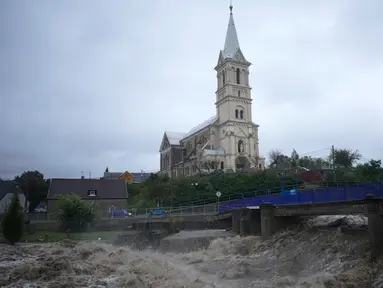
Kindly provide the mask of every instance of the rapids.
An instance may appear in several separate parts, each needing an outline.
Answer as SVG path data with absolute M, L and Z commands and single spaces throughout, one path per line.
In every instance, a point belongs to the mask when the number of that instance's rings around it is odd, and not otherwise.
M 206 249 L 187 253 L 163 253 L 149 250 L 143 251 L 135 251 L 125 247 L 118 247 L 99 241 L 78 243 L 67 241 L 39 244 L 22 243 L 13 247 L 1 244 L 0 265 L 0 287 L 29 287 L 69 288 L 78 287 L 98 287 L 179 288 L 188 287 L 192 288 L 213 287 L 231 288 L 236 287 L 292 287 L 332 287 L 337 288 L 348 287 L 369 288 L 377 282 L 382 266 L 380 262 L 372 264 L 369 259 L 370 245 L 366 232 L 356 233 L 342 233 L 339 228 L 329 228 L 329 224 L 340 218 L 322 216 L 311 219 L 288 230 L 278 233 L 266 241 L 261 241 L 259 237 L 244 237 L 234 236 L 214 239 Z M 341 220 L 353 226 L 366 226 L 366 219 L 361 216 L 345 216 Z

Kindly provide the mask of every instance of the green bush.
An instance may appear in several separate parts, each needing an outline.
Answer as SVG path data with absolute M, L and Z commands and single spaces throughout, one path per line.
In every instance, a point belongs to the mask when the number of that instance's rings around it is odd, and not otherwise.
M 20 203 L 19 198 L 17 193 L 13 194 L 10 206 L 6 209 L 5 213 L 2 218 L 1 224 L 4 238 L 8 240 L 12 245 L 19 241 L 23 235 L 24 221 L 24 215 Z
M 75 195 L 71 194 L 72 195 L 59 195 L 58 206 L 58 210 L 57 215 L 59 220 L 61 221 L 62 227 L 65 231 L 69 230 L 73 232 L 78 232 L 83 231 L 94 221 L 96 217 L 95 210 L 95 205 L 93 201 L 86 201 Z

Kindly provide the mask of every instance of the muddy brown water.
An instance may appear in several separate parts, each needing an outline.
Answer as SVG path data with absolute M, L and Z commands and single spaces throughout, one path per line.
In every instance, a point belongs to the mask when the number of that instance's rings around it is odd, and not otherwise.
M 263 242 L 259 237 L 240 237 L 227 234 L 221 230 L 215 234 L 211 231 L 181 232 L 179 236 L 173 235 L 165 240 L 167 244 L 166 252 L 160 249 L 156 251 L 149 249 L 142 251 L 133 250 L 128 247 L 118 247 L 100 241 L 86 242 L 76 242 L 64 241 L 57 243 L 35 244 L 24 243 L 13 247 L 1 244 L 0 265 L 0 287 L 47 287 L 51 288 L 60 287 L 132 287 L 147 288 L 151 287 L 176 288 L 191 287 L 189 288 L 216 287 L 228 288 L 237 287 L 305 287 L 347 287 L 370 288 L 377 281 L 382 265 L 378 263 L 372 264 L 369 260 L 370 244 L 366 233 L 346 234 L 335 228 L 321 229 L 337 219 L 321 216 L 310 220 L 302 226 L 298 226 L 278 233 L 268 240 Z M 192 232 L 195 238 L 210 239 L 200 250 L 192 249 L 182 249 L 182 241 L 190 241 Z M 361 216 L 350 216 L 343 219 L 356 227 L 365 225 L 366 219 Z

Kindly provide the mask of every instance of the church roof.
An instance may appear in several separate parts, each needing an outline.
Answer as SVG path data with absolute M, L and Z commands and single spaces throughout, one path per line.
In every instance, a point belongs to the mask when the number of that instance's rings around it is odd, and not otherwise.
M 224 58 L 233 58 L 239 48 L 239 43 L 236 28 L 234 22 L 234 20 L 232 10 L 232 6 L 230 6 L 230 14 L 228 27 L 226 35 L 224 50 L 222 52 Z
M 193 128 L 188 132 L 185 134 L 184 135 L 182 139 L 185 139 L 191 136 L 196 133 L 205 129 L 214 123 L 218 120 L 218 117 L 216 116 L 214 116 L 201 123 Z
M 180 145 L 180 140 L 184 138 L 182 137 L 186 134 L 182 132 L 178 132 L 166 131 L 166 135 L 171 146 L 172 145 Z

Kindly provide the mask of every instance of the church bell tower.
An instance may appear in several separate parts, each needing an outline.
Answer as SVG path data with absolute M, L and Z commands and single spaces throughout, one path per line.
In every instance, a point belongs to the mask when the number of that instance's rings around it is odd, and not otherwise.
M 259 157 L 258 140 L 258 126 L 252 122 L 252 105 L 251 88 L 249 84 L 249 68 L 251 64 L 245 57 L 240 47 L 239 43 L 233 15 L 233 6 L 230 4 L 230 11 L 229 20 L 224 47 L 219 54 L 218 62 L 215 68 L 217 75 L 216 108 L 220 133 L 220 141 L 221 147 L 224 147 L 226 152 L 225 161 L 225 166 L 234 170 L 241 168 L 259 167 L 258 163 L 251 160 Z

